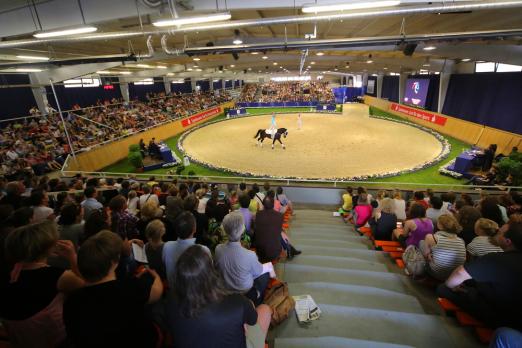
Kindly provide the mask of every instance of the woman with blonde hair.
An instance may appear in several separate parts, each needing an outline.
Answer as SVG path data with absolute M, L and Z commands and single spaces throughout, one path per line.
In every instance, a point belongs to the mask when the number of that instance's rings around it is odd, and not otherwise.
M 428 273 L 432 276 L 442 281 L 447 279 L 454 269 L 464 264 L 466 260 L 466 249 L 464 240 L 457 236 L 462 229 L 457 220 L 450 214 L 442 214 L 437 221 L 437 226 L 439 231 L 434 234 L 430 234 L 425 237 L 424 241 L 421 241 L 419 245 L 420 249 L 427 261 Z
M 503 249 L 496 245 L 492 243 L 492 238 L 498 233 L 499 227 L 497 223 L 489 219 L 483 218 L 479 218 L 475 224 L 474 229 L 476 236 L 467 246 L 467 250 L 470 256 L 475 257 L 480 257 L 489 253 L 496 252 L 503 252 Z
M 397 222 L 397 218 L 393 211 L 394 207 L 394 203 L 392 199 L 388 198 L 383 198 L 380 204 L 380 211 L 371 218 L 369 222 L 372 232 L 373 237 L 377 240 L 391 240 L 393 230 L 396 228 Z
M 405 221 L 406 219 L 406 203 L 404 199 L 402 197 L 401 191 L 399 190 L 395 190 L 393 195 L 394 209 L 394 213 L 399 221 Z

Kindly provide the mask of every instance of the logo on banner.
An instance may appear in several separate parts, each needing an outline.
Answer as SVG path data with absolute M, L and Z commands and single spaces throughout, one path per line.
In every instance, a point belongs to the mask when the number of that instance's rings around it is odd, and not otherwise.
M 181 123 L 183 127 L 187 127 L 195 123 L 197 123 L 208 118 L 216 115 L 220 113 L 222 108 L 218 107 L 214 108 L 210 109 L 194 115 L 182 120 Z
M 418 94 L 420 89 L 420 85 L 418 81 L 415 81 L 412 85 L 413 92 L 416 94 Z

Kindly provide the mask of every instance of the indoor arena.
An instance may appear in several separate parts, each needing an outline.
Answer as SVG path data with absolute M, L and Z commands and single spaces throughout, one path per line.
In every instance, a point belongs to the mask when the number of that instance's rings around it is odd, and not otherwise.
M 0 0 L 0 348 L 522 348 L 522 0 Z

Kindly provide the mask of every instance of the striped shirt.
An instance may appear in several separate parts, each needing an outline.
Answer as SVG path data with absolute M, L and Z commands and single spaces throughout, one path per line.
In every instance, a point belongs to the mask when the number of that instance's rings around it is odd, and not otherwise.
M 476 236 L 472 241 L 467 247 L 467 250 L 470 255 L 478 257 L 491 253 L 496 252 L 503 252 L 503 249 L 498 246 L 493 245 L 490 241 L 490 238 L 487 236 Z
M 441 280 L 447 279 L 453 270 L 465 263 L 466 259 L 466 248 L 463 240 L 455 235 L 444 231 L 440 231 L 434 234 L 434 238 L 437 244 L 431 248 L 432 254 L 432 259 L 429 264 L 431 274 L 435 277 Z

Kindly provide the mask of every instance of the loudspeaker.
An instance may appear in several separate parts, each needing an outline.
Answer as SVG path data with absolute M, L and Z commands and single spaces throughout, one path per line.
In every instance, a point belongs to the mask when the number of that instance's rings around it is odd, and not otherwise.
M 234 59 L 234 60 L 238 60 L 239 58 L 239 54 L 235 52 L 233 52 L 232 55 Z
M 210 41 L 206 43 L 206 47 L 213 47 L 214 45 L 215 44 L 211 41 Z
M 412 56 L 417 46 L 417 44 L 406 44 L 403 49 L 403 54 L 406 56 Z

